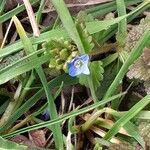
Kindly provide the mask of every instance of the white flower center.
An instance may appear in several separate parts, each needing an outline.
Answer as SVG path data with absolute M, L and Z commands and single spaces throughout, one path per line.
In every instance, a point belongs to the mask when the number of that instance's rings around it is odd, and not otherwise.
M 74 65 L 76 68 L 80 68 L 83 64 L 81 60 L 76 60 L 74 64 Z

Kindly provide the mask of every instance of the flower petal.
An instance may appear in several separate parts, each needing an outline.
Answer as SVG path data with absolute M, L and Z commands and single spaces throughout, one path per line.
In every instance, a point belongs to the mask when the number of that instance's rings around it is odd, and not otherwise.
M 42 116 L 43 120 L 49 120 L 50 118 L 49 112 L 48 109 L 45 109 L 43 113 L 42 112 Z
M 89 56 L 86 54 L 82 55 L 81 54 L 80 58 L 84 63 L 88 63 L 89 61 Z
M 74 63 L 73 63 L 69 65 L 68 64 L 69 75 L 73 77 L 77 76 L 77 75 L 81 74 L 81 70 L 76 68 L 74 65 Z
M 83 65 L 85 66 L 82 66 L 82 73 L 87 75 L 91 74 L 90 73 L 89 69 L 87 65 Z
M 73 60 L 72 58 L 71 62 L 68 63 L 68 71 L 70 76 L 74 77 L 83 73 L 84 74 L 89 75 L 90 73 L 88 66 L 89 58 L 90 57 L 86 54 L 80 56 L 76 56 Z

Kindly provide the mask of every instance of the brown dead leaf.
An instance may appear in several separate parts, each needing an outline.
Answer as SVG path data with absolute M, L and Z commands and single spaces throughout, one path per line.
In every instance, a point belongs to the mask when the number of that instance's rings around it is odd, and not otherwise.
M 28 138 L 22 135 L 18 135 L 9 139 L 11 140 L 9 141 L 17 142 L 15 143 L 22 144 L 28 146 L 29 149 L 35 148 L 35 144 L 31 142 Z
M 143 59 L 145 63 L 149 66 L 150 66 L 150 48 L 145 48 L 143 54 Z
M 44 147 L 46 144 L 45 132 L 42 130 L 33 130 L 35 131 L 31 131 L 29 134 L 29 138 L 36 146 L 40 147 Z
M 74 9 L 74 12 L 77 8 L 75 9 L 76 8 L 73 7 L 78 7 L 79 10 L 80 9 L 81 9 L 87 6 L 95 5 L 103 3 L 111 2 L 113 0 L 65 0 L 65 2 L 67 6 L 67 7 L 72 8 L 74 8 L 75 10 Z M 54 11 L 54 6 L 53 8 L 52 2 L 51 4 L 49 0 L 46 2 L 46 6 L 51 9 L 49 11 L 49 12 L 52 11 Z
M 18 4 L 22 4 L 24 2 L 21 0 L 7 0 L 6 6 L 6 10 L 10 10 L 17 6 Z
M 99 3 L 104 3 L 112 1 L 113 0 L 65 0 L 65 1 L 66 4 L 70 4 L 70 6 L 85 6 L 86 4 L 86 6 L 90 5 L 101 4 Z
M 146 64 L 145 63 L 143 59 L 142 58 L 141 56 L 129 69 L 129 73 L 128 71 L 127 76 L 131 79 L 135 78 L 136 79 L 144 80 L 145 81 L 150 79 L 150 67 Z
M 95 126 L 93 126 L 89 129 L 91 130 L 95 133 L 101 137 L 104 137 L 106 134 L 106 132 L 99 128 Z M 120 144 L 120 140 L 114 137 L 114 139 L 113 137 L 110 141 L 113 143 Z
M 65 2 L 69 7 L 80 6 L 84 6 L 93 5 L 97 4 L 104 3 L 112 1 L 113 0 L 65 0 Z M 22 4 L 24 2 L 21 0 L 8 0 L 6 6 L 6 10 L 8 10 L 12 9 L 18 5 L 18 4 Z
M 145 90 L 147 93 L 148 94 L 150 94 L 150 80 L 144 82 Z
M 144 81 L 145 91 L 148 93 L 146 94 L 150 94 L 150 50 L 149 48 L 145 48 L 143 53 L 141 57 L 129 68 L 129 73 L 128 71 L 127 76 L 131 79 L 133 78 L 142 80 Z

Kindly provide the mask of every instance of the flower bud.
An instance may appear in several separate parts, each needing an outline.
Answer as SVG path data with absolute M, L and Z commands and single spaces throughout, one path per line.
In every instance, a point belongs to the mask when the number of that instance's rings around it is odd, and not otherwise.
M 49 68 L 55 68 L 57 64 L 55 59 L 51 59 L 49 64 Z
M 59 52 L 60 56 L 60 57 L 62 60 L 66 60 L 68 58 L 69 54 L 67 49 L 63 49 Z
M 59 65 L 57 65 L 56 68 L 57 70 L 61 70 L 63 68 L 63 64 Z
M 58 49 L 54 49 L 49 51 L 50 57 L 54 58 L 57 54 L 58 53 Z
M 68 65 L 67 61 L 63 66 L 63 69 L 66 74 L 68 71 L 68 67 L 67 63 Z
M 57 59 L 56 60 L 56 65 L 58 65 L 62 64 L 62 60 L 59 58 Z
M 78 55 L 78 51 L 73 51 L 71 54 L 71 56 L 72 58 L 77 56 Z

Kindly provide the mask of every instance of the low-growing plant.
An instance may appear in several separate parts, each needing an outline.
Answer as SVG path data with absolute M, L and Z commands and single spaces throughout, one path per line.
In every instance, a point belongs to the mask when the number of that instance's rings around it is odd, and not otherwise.
M 44 0 L 39 1 L 37 0 L 23 0 L 23 4 L 5 13 L 6 0 L 3 0 L 0 4 L 0 21 L 4 27 L 11 18 L 10 25 L 13 22 L 19 38 L 13 43 L 9 42 L 10 36 L 8 39 L 9 26 L 1 42 L 0 55 L 0 97 L 2 100 L 0 112 L 1 116 L 0 123 L 1 142 L 3 143 L 1 148 L 8 149 L 7 145 L 13 145 L 15 149 L 27 149 L 27 147 L 21 145 L 17 145 L 4 139 L 13 137 L 17 139 L 17 135 L 29 134 L 29 139 L 33 140 L 32 148 L 39 148 L 34 142 L 31 131 L 35 132 L 40 130 L 48 129 L 48 136 L 52 133 L 52 140 L 43 146 L 43 148 L 52 148 L 60 150 L 66 149 L 104 149 L 107 147 L 109 149 L 136 149 L 136 147 L 143 149 L 148 149 L 150 144 L 149 137 L 149 112 L 148 108 L 150 101 L 150 50 L 149 46 L 150 37 L 149 12 L 145 12 L 146 16 L 144 19 L 142 14 L 140 23 L 137 17 L 150 7 L 150 1 L 132 0 L 134 1 L 124 0 L 118 0 L 97 5 L 79 12 L 74 16 L 71 15 L 67 6 L 63 0 L 53 0 L 49 1 L 45 4 Z M 43 15 L 42 12 L 46 5 L 52 5 L 58 15 L 54 24 L 40 30 Z M 26 32 L 27 28 L 22 26 L 23 24 L 17 15 L 26 10 L 32 31 L 30 34 Z M 78 95 L 74 90 L 80 91 L 80 88 L 85 88 L 89 91 L 85 94 L 81 89 L 82 96 Z M 129 21 L 134 23 L 135 19 L 139 25 L 132 25 L 128 26 Z M 87 139 L 89 144 L 84 148 L 84 136 Z M 140 87 L 144 92 L 135 91 L 134 87 Z M 34 15 L 33 11 L 33 6 L 37 11 Z M 131 99 L 132 107 L 128 107 L 130 102 Z M 109 18 L 110 14 L 106 16 L 111 10 L 111 17 Z M 5 47 L 6 39 L 9 40 Z M 53 141 L 54 145 L 48 145 Z M 101 21 L 98 16 L 103 17 Z M 38 135 L 40 140 L 42 135 Z M 36 4 L 40 5 L 38 9 Z M 134 7 L 127 7 L 133 5 Z M 142 85 L 144 80 L 144 86 Z

